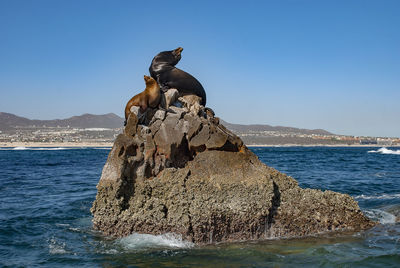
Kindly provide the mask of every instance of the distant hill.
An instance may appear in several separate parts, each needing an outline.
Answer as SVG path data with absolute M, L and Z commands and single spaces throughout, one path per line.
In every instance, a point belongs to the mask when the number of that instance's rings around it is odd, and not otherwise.
M 225 121 L 221 120 L 221 123 L 230 130 L 236 133 L 240 133 L 242 134 L 252 132 L 275 131 L 275 132 L 284 133 L 294 133 L 312 135 L 312 134 L 319 135 L 335 135 L 323 129 L 312 129 L 314 130 L 296 128 L 292 127 L 275 126 L 256 124 L 251 125 L 233 124 L 229 123 Z
M 79 116 L 75 116 L 65 119 L 43 120 L 33 120 L 22 117 L 12 114 L 8 113 L 0 112 L 0 130 L 10 130 L 19 127 L 61 127 L 88 128 L 118 128 L 123 126 L 124 119 L 113 113 L 110 113 L 102 115 L 84 114 Z
M 43 120 L 33 120 L 8 113 L 0 112 L 0 130 L 2 131 L 15 129 L 17 127 L 63 127 L 86 128 L 118 128 L 123 126 L 124 119 L 113 113 L 103 114 L 105 115 L 84 114 L 79 116 L 75 116 L 65 119 Z M 281 133 L 291 133 L 323 135 L 334 135 L 331 133 L 321 129 L 316 129 L 312 130 L 278 126 L 262 125 L 252 125 L 232 124 L 221 120 L 222 124 L 235 133 L 245 133 L 269 131 L 273 131 Z

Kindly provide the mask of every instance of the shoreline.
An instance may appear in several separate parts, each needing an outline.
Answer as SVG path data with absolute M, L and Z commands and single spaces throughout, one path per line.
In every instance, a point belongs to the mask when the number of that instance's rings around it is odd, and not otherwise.
M 368 144 L 353 144 L 349 145 L 345 144 L 290 144 L 270 145 L 266 144 L 268 145 L 245 145 L 248 147 L 400 147 L 400 145 L 389 145 L 391 146 L 386 145 Z
M 79 143 L 75 142 L 57 143 L 53 143 L 31 142 L 11 142 L 3 143 L 5 142 L 1 143 L 0 144 L 0 148 L 12 148 L 19 147 L 34 148 L 41 147 L 45 148 L 60 147 L 65 147 L 74 148 L 87 147 L 91 148 L 92 147 L 111 147 L 113 146 L 113 142 L 85 142 Z
M 30 142 L 4 142 L 0 144 L 0 148 L 10 148 L 21 147 L 32 148 L 43 147 L 43 148 L 62 147 L 77 148 L 84 147 L 90 148 L 95 147 L 112 147 L 114 142 L 85 142 L 79 143 L 75 142 L 57 143 L 52 143 Z M 352 144 L 350 145 L 338 144 L 281 144 L 246 144 L 247 147 L 400 147 L 400 145 L 391 145 L 389 146 L 373 144 Z

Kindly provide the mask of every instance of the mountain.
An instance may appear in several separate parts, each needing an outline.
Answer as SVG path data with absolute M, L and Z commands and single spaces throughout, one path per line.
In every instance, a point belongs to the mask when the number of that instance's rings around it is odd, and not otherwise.
M 272 131 L 282 133 L 292 133 L 312 135 L 312 134 L 317 135 L 334 135 L 334 134 L 322 129 L 312 129 L 314 130 L 296 128 L 292 127 L 275 126 L 256 124 L 251 125 L 233 124 L 229 123 L 225 121 L 221 120 L 221 123 L 225 126 L 230 130 L 236 133 L 240 133 L 241 134 L 246 133 L 257 132 Z
M 0 112 L 0 130 L 2 131 L 15 129 L 17 127 L 63 127 L 86 128 L 118 128 L 123 126 L 124 119 L 113 113 L 110 113 L 102 115 L 84 114 L 79 116 L 75 116 L 65 119 L 43 120 L 33 120 L 8 113 Z M 312 134 L 319 135 L 334 135 L 331 133 L 321 129 L 316 129 L 312 130 L 278 126 L 262 125 L 252 125 L 232 124 L 225 121 L 221 120 L 222 124 L 235 133 L 249 133 L 269 131 L 273 131 L 281 133 L 292 133 L 312 135 Z
M 118 128 L 123 126 L 124 119 L 113 113 L 110 113 L 102 115 L 85 114 L 78 116 L 74 116 L 66 119 L 44 120 L 33 120 L 22 117 L 12 114 L 8 113 L 0 112 L 0 131 L 9 130 L 13 129 L 17 127 L 63 127 L 86 128 Z

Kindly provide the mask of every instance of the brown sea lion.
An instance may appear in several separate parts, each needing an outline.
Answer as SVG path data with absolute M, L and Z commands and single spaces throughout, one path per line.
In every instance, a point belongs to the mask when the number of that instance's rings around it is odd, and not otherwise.
M 155 108 L 159 105 L 161 97 L 160 87 L 159 86 L 156 80 L 155 81 L 152 77 L 145 75 L 144 74 L 144 78 L 146 86 L 146 87 L 144 91 L 136 95 L 128 101 L 128 102 L 125 108 L 125 123 L 129 115 L 132 106 L 139 106 L 141 111 L 139 112 L 144 113 L 148 107 Z
M 162 91 L 166 91 L 170 88 L 176 88 L 179 92 L 181 96 L 186 95 L 194 95 L 199 96 L 201 100 L 200 104 L 205 106 L 206 102 L 206 94 L 204 88 L 198 80 L 188 73 L 175 67 L 181 58 L 182 47 L 178 47 L 178 48 L 174 50 L 161 52 L 154 57 L 152 61 L 151 65 L 149 69 L 151 76 L 158 82 L 161 87 Z

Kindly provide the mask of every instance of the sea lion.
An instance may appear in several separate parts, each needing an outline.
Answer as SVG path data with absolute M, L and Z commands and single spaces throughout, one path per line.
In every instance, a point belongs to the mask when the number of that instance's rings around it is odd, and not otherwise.
M 173 50 L 161 52 L 153 58 L 152 62 L 149 68 L 150 74 L 159 84 L 162 91 L 164 91 L 170 88 L 175 88 L 179 91 L 180 95 L 189 95 L 193 94 L 201 97 L 201 105 L 205 106 L 206 102 L 206 94 L 204 88 L 198 80 L 188 73 L 175 67 L 181 58 L 182 47 L 179 47 Z
M 144 74 L 144 78 L 146 86 L 146 87 L 144 91 L 136 95 L 127 102 L 125 109 L 125 123 L 129 115 L 132 106 L 139 106 L 141 111 L 139 112 L 144 113 L 148 107 L 155 108 L 158 106 L 160 102 L 161 96 L 160 88 L 156 80 L 155 81 L 152 77 L 145 75 Z

